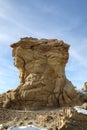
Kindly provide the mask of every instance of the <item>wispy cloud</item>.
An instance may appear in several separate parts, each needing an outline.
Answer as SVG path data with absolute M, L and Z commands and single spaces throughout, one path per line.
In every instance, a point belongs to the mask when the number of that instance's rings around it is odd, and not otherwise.
M 0 41 L 2 45 L 5 44 L 7 44 L 7 42 L 13 40 L 13 38 L 9 35 L 5 33 L 0 33 Z M 3 43 L 2 44 L 2 42 L 3 42 Z
M 17 69 L 13 66 L 9 60 L 4 60 L 6 59 L 0 61 L 3 61 L 1 62 L 2 64 L 0 66 L 0 93 L 5 91 L 9 89 L 10 88 L 16 87 L 19 83 L 18 74 L 18 73 Z
M 67 41 L 71 45 L 70 52 L 70 58 L 66 70 L 69 76 L 79 87 L 79 84 L 83 82 L 81 80 L 81 79 L 86 80 L 87 75 L 85 73 L 84 69 L 87 69 L 87 64 L 86 57 L 87 53 L 86 52 L 87 44 L 87 40 L 86 36 L 83 36 L 81 31 L 82 30 L 78 31 L 77 30 L 81 29 L 81 25 L 83 21 L 82 17 L 79 15 L 73 15 L 75 14 L 69 12 L 67 6 L 67 8 L 61 5 L 59 1 L 56 5 L 56 2 L 46 2 L 39 0 L 39 2 L 34 1 L 27 1 L 23 3 L 15 0 L 14 2 L 10 0 L 0 0 L 0 65 L 1 63 L 0 70 L 0 76 L 1 88 L 3 85 L 5 89 L 7 89 L 5 86 L 9 86 L 9 89 L 12 85 L 13 87 L 12 82 L 15 86 L 17 79 L 18 81 L 18 73 L 12 64 L 13 64 L 13 62 L 11 58 L 11 48 L 8 46 L 13 42 L 14 42 L 18 41 L 20 37 L 29 36 L 31 36 L 39 38 L 54 38 L 63 39 L 66 43 Z M 79 75 L 78 72 L 78 67 L 80 70 Z M 80 83 L 77 82 L 81 81 Z
M 70 52 L 71 57 L 77 61 L 78 63 L 84 67 L 87 67 L 87 64 L 86 57 L 81 56 L 81 54 L 75 50 L 72 49 Z
M 84 49 L 81 47 L 83 47 L 83 43 L 82 45 L 75 47 L 75 44 L 73 49 L 72 47 L 70 50 L 70 59 L 67 65 L 66 72 L 67 76 L 73 83 L 73 84 L 79 88 L 83 86 L 84 82 L 86 82 L 87 73 L 86 72 L 87 68 L 87 64 L 86 55 L 84 55 Z

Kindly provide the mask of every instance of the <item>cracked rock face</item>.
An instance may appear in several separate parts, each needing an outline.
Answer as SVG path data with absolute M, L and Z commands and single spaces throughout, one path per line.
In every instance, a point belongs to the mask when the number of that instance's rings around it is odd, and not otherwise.
M 7 99 L 5 103 L 4 102 L 4 107 L 7 107 L 19 109 L 34 109 L 50 107 L 67 106 L 71 106 L 75 105 L 79 101 L 78 98 L 79 98 L 75 89 L 71 82 L 68 80 L 67 79 L 65 73 L 65 68 L 66 64 L 68 61 L 69 55 L 68 53 L 69 45 L 64 43 L 63 41 L 60 41 L 56 39 L 39 39 L 28 37 L 24 38 L 23 38 L 19 41 L 18 42 L 11 45 L 12 49 L 12 55 L 14 58 L 14 65 L 18 68 L 19 72 L 20 84 L 15 90 L 12 90 L 5 95 L 7 95 Z

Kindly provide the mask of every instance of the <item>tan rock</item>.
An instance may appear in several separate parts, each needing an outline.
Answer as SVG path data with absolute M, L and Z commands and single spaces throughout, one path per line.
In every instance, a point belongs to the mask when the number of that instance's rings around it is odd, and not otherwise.
M 26 37 L 28 38 L 23 38 L 19 41 L 18 42 L 11 45 L 12 49 L 12 55 L 14 58 L 14 65 L 18 68 L 19 72 L 20 83 L 19 87 L 6 93 L 6 97 L 7 99 L 4 106 L 6 107 L 6 105 L 10 107 L 11 108 L 24 109 L 26 106 L 26 109 L 33 108 L 49 107 L 68 106 L 72 106 L 79 103 L 78 95 L 77 92 L 72 84 L 69 80 L 67 80 L 65 73 L 65 67 L 69 57 L 68 48 L 69 50 L 69 45 L 64 43 L 65 42 L 55 39 L 41 39 L 31 38 Z
M 87 91 L 87 82 L 85 82 L 82 88 L 82 90 Z

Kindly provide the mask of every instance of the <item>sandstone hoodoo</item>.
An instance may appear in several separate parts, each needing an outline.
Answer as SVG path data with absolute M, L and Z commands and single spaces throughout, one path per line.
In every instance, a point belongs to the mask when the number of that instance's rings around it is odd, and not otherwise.
M 12 49 L 12 55 L 14 58 L 14 65 L 18 68 L 19 72 L 20 84 L 16 89 L 11 90 L 6 93 L 6 100 L 4 103 L 4 107 L 16 109 L 37 109 L 49 107 L 68 106 L 72 106 L 80 103 L 79 96 L 80 96 L 77 92 L 72 84 L 66 77 L 65 72 L 65 68 L 66 64 L 68 61 L 69 55 L 68 51 L 70 46 L 62 41 L 55 39 L 38 39 L 30 37 L 25 37 L 27 38 L 21 38 L 21 40 L 11 45 Z

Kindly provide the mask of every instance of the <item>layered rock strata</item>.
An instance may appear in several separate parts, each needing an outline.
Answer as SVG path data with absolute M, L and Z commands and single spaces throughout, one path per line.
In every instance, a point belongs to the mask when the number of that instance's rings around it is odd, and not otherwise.
M 79 95 L 72 84 L 69 80 L 67 80 L 65 73 L 65 68 L 66 64 L 68 61 L 69 55 L 68 51 L 69 49 L 69 45 L 64 43 L 65 42 L 55 39 L 39 39 L 28 37 L 24 38 L 23 38 L 19 41 L 18 42 L 11 45 L 12 49 L 12 55 L 14 58 L 14 65 L 18 68 L 19 72 L 20 84 L 16 89 L 9 91 L 6 94 L 6 100 L 4 103 L 4 107 L 18 109 L 37 109 L 49 107 L 68 106 L 72 106 L 80 103 L 79 96 Z

